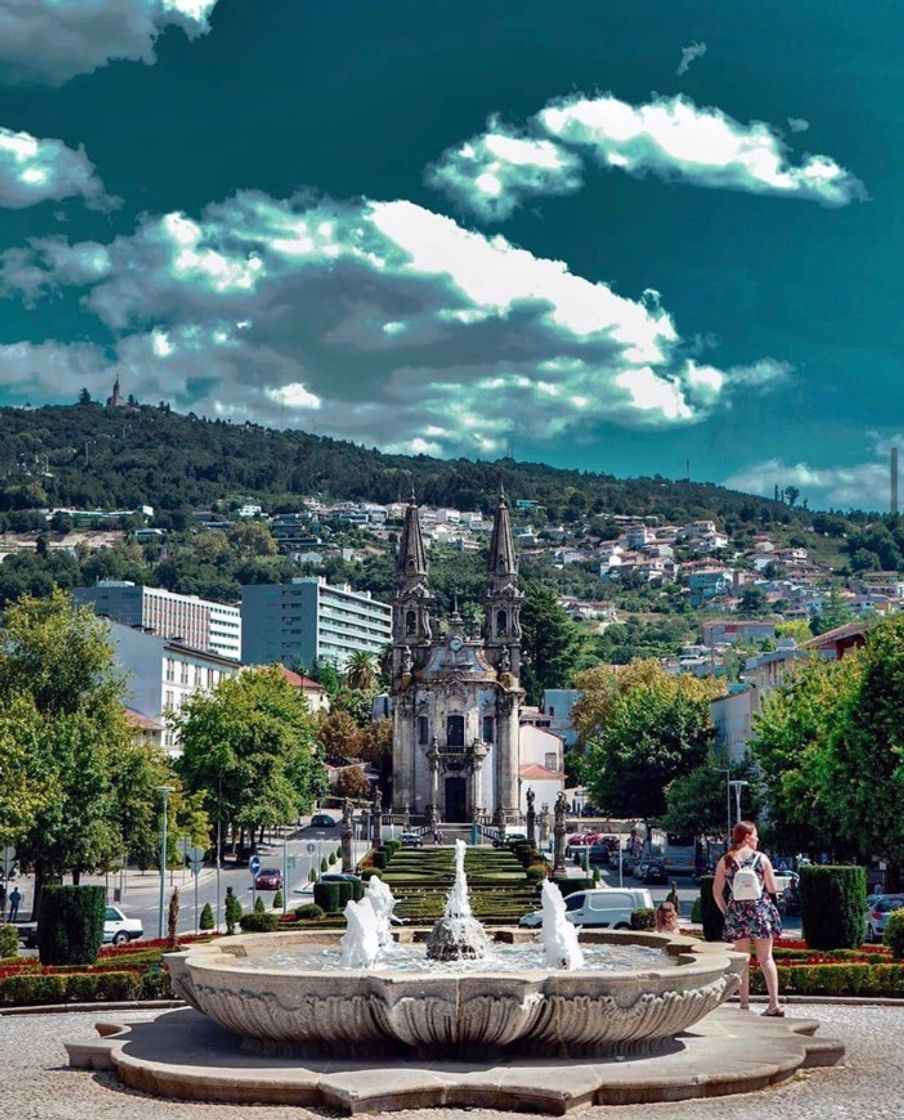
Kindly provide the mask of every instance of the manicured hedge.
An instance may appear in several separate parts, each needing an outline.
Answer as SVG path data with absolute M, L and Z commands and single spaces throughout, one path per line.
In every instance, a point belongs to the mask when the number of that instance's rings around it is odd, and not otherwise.
M 0 926 L 0 959 L 10 958 L 14 958 L 18 956 L 19 948 L 19 938 L 17 928 L 13 925 L 8 924 Z
M 894 911 L 889 915 L 883 935 L 883 944 L 891 948 L 892 956 L 897 960 L 904 958 L 904 909 L 899 909 Z
M 702 919 L 704 936 L 705 941 L 719 941 L 723 939 L 724 916 L 716 904 L 713 893 L 714 876 L 706 875 L 699 878 Z
M 170 998 L 174 996 L 168 972 L 160 970 L 145 973 L 109 970 L 97 972 L 38 974 L 25 974 L 6 977 L 0 981 L 0 1004 L 7 1006 L 19 1006 L 74 1002 L 122 1002 L 136 1000 Z
M 264 913 L 254 912 L 242 916 L 240 920 L 240 926 L 243 932 L 274 932 L 281 926 L 281 916 L 273 913 Z
M 357 880 L 350 881 L 321 881 L 315 884 L 313 893 L 314 903 L 320 907 L 325 913 L 336 913 L 344 911 L 346 904 L 351 900 L 360 901 L 364 893 L 364 883 Z
M 296 919 L 303 920 L 321 920 L 324 916 L 324 910 L 318 905 L 314 903 L 305 903 L 295 908 L 294 913 Z
M 46 886 L 41 894 L 38 915 L 38 946 L 41 963 L 49 965 L 93 964 L 102 945 L 106 905 L 106 892 L 103 886 Z
M 857 948 L 863 939 L 863 917 L 866 907 L 866 877 L 864 868 L 857 866 L 812 865 L 801 867 L 799 888 L 803 937 L 812 949 Z
M 632 911 L 630 920 L 631 930 L 650 930 L 654 929 L 655 923 L 655 910 L 648 908 L 639 908 Z
M 778 966 L 779 990 L 783 994 L 841 996 L 904 997 L 904 964 L 856 964 L 838 963 L 834 964 Z M 756 994 L 765 994 L 765 986 L 761 971 L 757 969 L 751 971 L 751 990 Z

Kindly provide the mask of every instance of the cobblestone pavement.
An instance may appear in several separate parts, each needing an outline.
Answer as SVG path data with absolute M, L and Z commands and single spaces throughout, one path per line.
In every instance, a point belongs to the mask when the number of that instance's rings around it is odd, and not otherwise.
M 845 1063 L 833 1068 L 804 1071 L 782 1086 L 759 1093 L 707 1100 L 637 1106 L 594 1107 L 570 1114 L 584 1120 L 817 1120 L 883 1120 L 900 1117 L 904 1108 L 904 1064 L 901 1060 L 901 1039 L 904 1026 L 904 1008 L 880 1006 L 795 1005 L 793 1014 L 820 1020 L 822 1034 L 839 1038 L 848 1046 Z M 3 1076 L 2 1107 L 5 1114 L 23 1120 L 214 1120 L 312 1120 L 336 1115 L 331 1111 L 286 1107 L 207 1104 L 165 1101 L 122 1087 L 113 1075 L 67 1069 L 63 1041 L 97 1037 L 92 1025 L 98 1018 L 116 1019 L 116 1013 L 81 1013 L 0 1017 L 0 1070 Z M 395 1112 L 386 1116 L 399 1120 L 524 1120 L 526 1114 L 500 1113 L 495 1110 L 450 1108 Z M 148 1018 L 153 1013 L 132 1012 L 129 1019 Z

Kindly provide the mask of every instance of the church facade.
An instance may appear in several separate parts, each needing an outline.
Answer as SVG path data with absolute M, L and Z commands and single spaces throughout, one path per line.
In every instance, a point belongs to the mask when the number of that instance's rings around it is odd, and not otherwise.
M 444 621 L 435 616 L 435 600 L 430 591 L 427 559 L 414 497 L 407 508 L 398 554 L 392 626 L 393 663 L 392 706 L 393 732 L 393 809 L 424 815 L 429 823 L 491 820 L 499 826 L 519 812 L 519 752 L 521 605 L 509 512 L 501 493 L 492 532 L 482 604 L 485 618 L 481 636 L 469 634 L 457 609 Z

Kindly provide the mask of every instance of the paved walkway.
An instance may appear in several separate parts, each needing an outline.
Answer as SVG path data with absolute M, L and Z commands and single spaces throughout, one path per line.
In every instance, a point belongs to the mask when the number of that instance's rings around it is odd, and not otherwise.
M 837 1067 L 803 1072 L 785 1085 L 756 1094 L 707 1100 L 626 1107 L 595 1107 L 571 1114 L 583 1120 L 813 1120 L 890 1120 L 901 1116 L 904 1097 L 904 1068 L 900 1054 L 904 1007 L 877 1006 L 794 1005 L 793 1013 L 822 1021 L 821 1033 L 842 1039 L 848 1048 L 846 1063 Z M 122 1087 L 111 1074 L 68 1070 L 62 1041 L 95 1036 L 93 1024 L 97 1018 L 116 1019 L 115 1013 L 88 1013 L 0 1016 L 0 1068 L 3 1072 L 2 1108 L 5 1114 L 21 1120 L 225 1120 L 301 1120 L 333 1116 L 329 1111 L 287 1107 L 226 1105 L 163 1101 Z M 406 1111 L 387 1114 L 388 1120 L 517 1120 L 526 1120 L 525 1115 L 473 1108 Z M 148 1015 L 132 1012 L 132 1019 Z

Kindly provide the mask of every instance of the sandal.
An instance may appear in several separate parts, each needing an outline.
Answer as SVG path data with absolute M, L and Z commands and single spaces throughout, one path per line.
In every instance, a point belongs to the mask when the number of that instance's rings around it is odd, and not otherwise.
M 768 1008 L 762 1012 L 762 1017 L 784 1017 L 785 1013 L 784 1009 L 780 1007 Z

